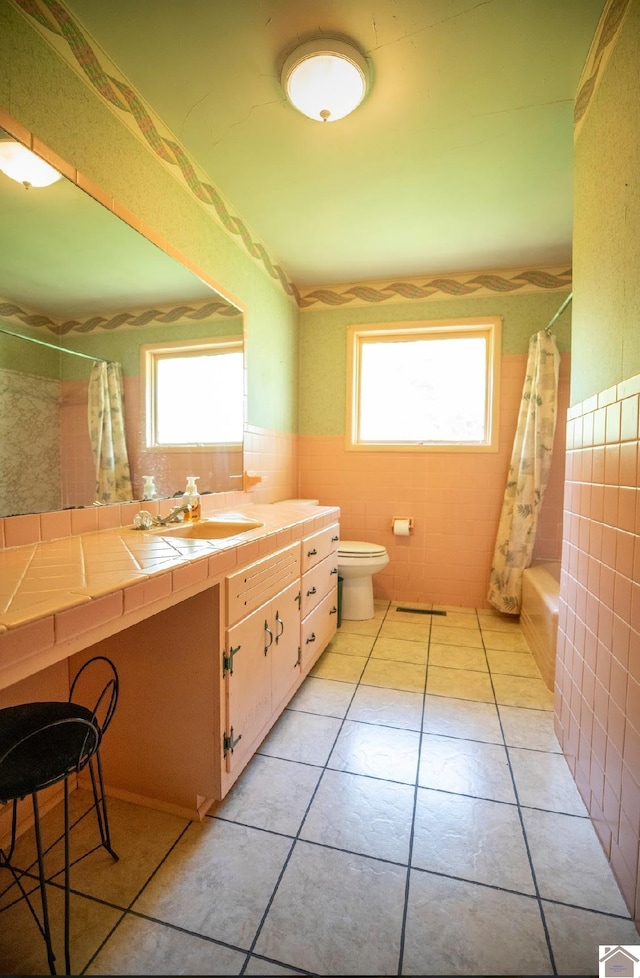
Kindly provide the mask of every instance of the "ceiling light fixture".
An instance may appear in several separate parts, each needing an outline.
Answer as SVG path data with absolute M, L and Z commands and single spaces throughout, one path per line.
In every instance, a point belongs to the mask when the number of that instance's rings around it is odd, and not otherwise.
M 312 39 L 297 47 L 285 60 L 281 75 L 281 83 L 287 97 L 294 107 L 309 118 L 323 122 L 332 122 L 345 117 L 356 109 L 366 95 L 369 82 L 369 72 L 367 62 L 363 55 L 349 43 L 335 38 Z
M 0 140 L 0 171 L 17 182 L 23 184 L 26 189 L 33 187 L 46 187 L 61 179 L 62 175 L 55 169 L 19 142 L 12 140 Z

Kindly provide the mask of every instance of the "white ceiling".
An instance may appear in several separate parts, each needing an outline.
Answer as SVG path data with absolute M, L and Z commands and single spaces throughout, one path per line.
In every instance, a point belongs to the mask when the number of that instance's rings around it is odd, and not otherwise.
M 223 195 L 232 213 L 238 215 L 298 287 L 456 272 L 570 263 L 572 222 L 573 100 L 605 0 L 210 0 L 64 0 L 75 19 L 108 56 Z M 283 58 L 299 41 L 324 32 L 351 38 L 368 58 L 374 80 L 369 95 L 354 115 L 333 123 L 315 123 L 287 104 L 278 79 Z

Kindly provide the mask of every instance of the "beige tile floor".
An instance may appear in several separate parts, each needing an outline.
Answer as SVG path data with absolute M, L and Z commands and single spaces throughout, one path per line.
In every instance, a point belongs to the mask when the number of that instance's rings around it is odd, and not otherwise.
M 340 630 L 223 804 L 198 824 L 110 799 L 112 835 L 121 860 L 114 864 L 102 850 L 77 863 L 72 872 L 72 961 L 75 974 L 97 975 L 597 975 L 599 945 L 640 942 L 553 732 L 552 703 L 517 624 L 487 612 L 447 608 L 447 615 L 410 614 L 378 601 L 374 621 L 343 622 Z M 47 974 L 42 941 L 23 903 L 13 904 L 5 893 L 0 914 L 1 974 Z M 75 850 L 93 844 L 94 824 L 86 817 L 72 830 Z M 53 844 L 60 830 L 58 811 L 46 817 L 46 838 Z M 50 885 L 56 931 L 60 928 L 61 890 Z M 81 818 L 88 796 L 80 790 L 72 795 L 74 812 Z M 51 872 L 59 867 L 59 844 L 51 849 Z

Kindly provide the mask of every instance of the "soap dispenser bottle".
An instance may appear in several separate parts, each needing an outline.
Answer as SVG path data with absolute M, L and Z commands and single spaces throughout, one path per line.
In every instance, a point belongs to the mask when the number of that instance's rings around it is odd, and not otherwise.
M 196 484 L 199 477 L 193 476 L 188 476 L 187 479 L 186 489 L 183 495 L 183 503 L 188 506 L 184 516 L 185 520 L 194 522 L 200 519 L 201 515 L 201 502 L 199 493 Z
M 142 493 L 142 500 L 152 500 L 157 498 L 157 489 L 155 483 L 155 476 L 151 475 L 144 475 L 143 477 L 144 483 Z

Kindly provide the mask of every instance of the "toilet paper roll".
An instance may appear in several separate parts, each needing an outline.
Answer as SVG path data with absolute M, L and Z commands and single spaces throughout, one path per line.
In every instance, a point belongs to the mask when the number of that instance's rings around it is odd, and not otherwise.
M 410 519 L 398 519 L 393 519 L 393 534 L 397 536 L 410 536 Z

